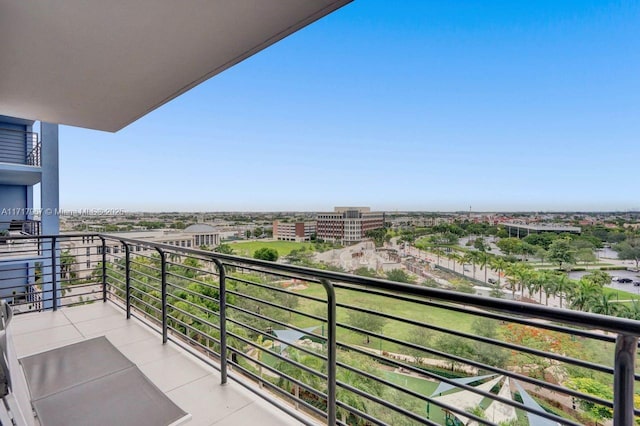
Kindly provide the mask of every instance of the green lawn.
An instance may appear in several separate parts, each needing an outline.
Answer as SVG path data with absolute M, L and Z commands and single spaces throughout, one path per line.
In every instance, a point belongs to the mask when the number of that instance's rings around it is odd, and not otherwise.
M 617 295 L 617 299 L 620 300 L 640 300 L 640 294 L 621 290 L 619 290 L 607 287 L 603 287 L 603 292 L 606 294 L 613 293 L 611 294 Z M 613 299 L 616 299 L 615 295 Z
M 309 243 L 294 242 L 288 241 L 264 241 L 257 240 L 253 241 L 230 242 L 229 244 L 237 255 L 248 257 L 252 257 L 254 252 L 259 249 L 264 247 L 276 249 L 281 257 L 287 256 L 291 251 L 305 247 L 313 249 L 313 245 Z
M 341 289 L 336 289 L 337 303 L 349 306 L 357 306 L 392 315 L 424 322 L 450 329 L 454 329 L 470 333 L 475 316 L 440 308 L 436 308 L 405 301 L 394 300 L 389 298 Z M 368 345 L 362 336 L 344 328 L 338 327 L 338 340 L 350 344 L 365 346 L 375 349 L 381 349 L 391 352 L 406 353 L 406 349 L 397 344 L 384 341 L 380 342 L 381 339 L 371 338 Z M 384 326 L 382 334 L 405 340 L 414 332 L 415 327 L 400 321 L 388 320 Z M 325 310 L 324 304 L 300 298 L 299 310 L 322 316 L 321 312 Z M 320 298 L 326 298 L 324 289 L 319 285 L 310 285 L 307 289 L 298 291 L 299 293 Z M 293 323 L 301 327 L 306 327 L 318 324 L 315 320 L 303 317 L 294 316 Z M 348 322 L 348 309 L 338 307 L 337 312 L 337 322 Z

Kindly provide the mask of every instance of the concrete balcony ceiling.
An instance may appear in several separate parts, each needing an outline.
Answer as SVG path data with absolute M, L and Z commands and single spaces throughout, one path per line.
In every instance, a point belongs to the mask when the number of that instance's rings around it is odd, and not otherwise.
M 352 0 L 139 0 L 135 1 L 121 0 L 104 1 L 92 0 L 0 0 L 0 114 L 108 131 L 117 131 L 184 92 L 346 4 Z

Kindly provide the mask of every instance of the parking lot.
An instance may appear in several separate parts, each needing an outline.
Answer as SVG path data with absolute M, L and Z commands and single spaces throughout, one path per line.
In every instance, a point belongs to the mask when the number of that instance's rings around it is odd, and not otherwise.
M 612 278 L 616 277 L 621 278 L 625 278 L 629 279 L 633 281 L 640 281 L 640 273 L 626 270 L 616 270 L 614 271 L 606 271 Z M 640 286 L 634 286 L 632 282 L 624 283 L 616 281 L 612 281 L 609 286 L 612 288 L 640 294 Z M 572 279 L 578 279 L 585 275 L 591 271 L 577 271 L 575 272 L 570 272 L 568 276 Z

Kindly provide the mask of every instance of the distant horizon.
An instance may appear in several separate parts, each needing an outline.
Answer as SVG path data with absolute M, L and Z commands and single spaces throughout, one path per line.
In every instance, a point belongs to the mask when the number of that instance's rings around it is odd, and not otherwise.
M 371 208 L 371 212 L 400 213 L 418 213 L 441 214 L 528 214 L 567 214 L 571 213 L 580 214 L 640 214 L 640 209 L 632 210 L 477 210 L 416 210 L 394 209 L 377 209 Z M 283 213 L 305 213 L 332 212 L 334 209 L 316 210 L 299 210 L 295 209 L 275 210 L 171 210 L 136 210 L 122 209 L 124 213 L 114 214 L 115 216 L 128 214 L 145 213 L 170 214 L 174 213 L 185 214 L 218 214 L 241 213 L 260 213 L 264 214 Z M 89 207 L 68 209 L 64 207 L 60 209 L 70 212 L 76 211 L 103 210 Z M 370 207 L 368 206 L 356 206 L 359 207 Z

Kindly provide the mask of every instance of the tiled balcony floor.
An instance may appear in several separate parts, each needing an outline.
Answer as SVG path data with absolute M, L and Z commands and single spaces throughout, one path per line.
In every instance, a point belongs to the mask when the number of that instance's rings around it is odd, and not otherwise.
M 127 320 L 123 311 L 110 303 L 94 302 L 93 304 L 37 313 L 15 315 L 12 323 L 15 348 L 19 358 L 68 344 L 103 335 L 128 358 L 138 365 L 139 369 L 177 404 L 193 417 L 187 425 L 249 425 L 258 422 L 262 426 L 296 425 L 301 424 L 233 381 L 221 386 L 219 373 L 171 342 L 163 345 L 159 334 L 155 333 L 136 319 Z

